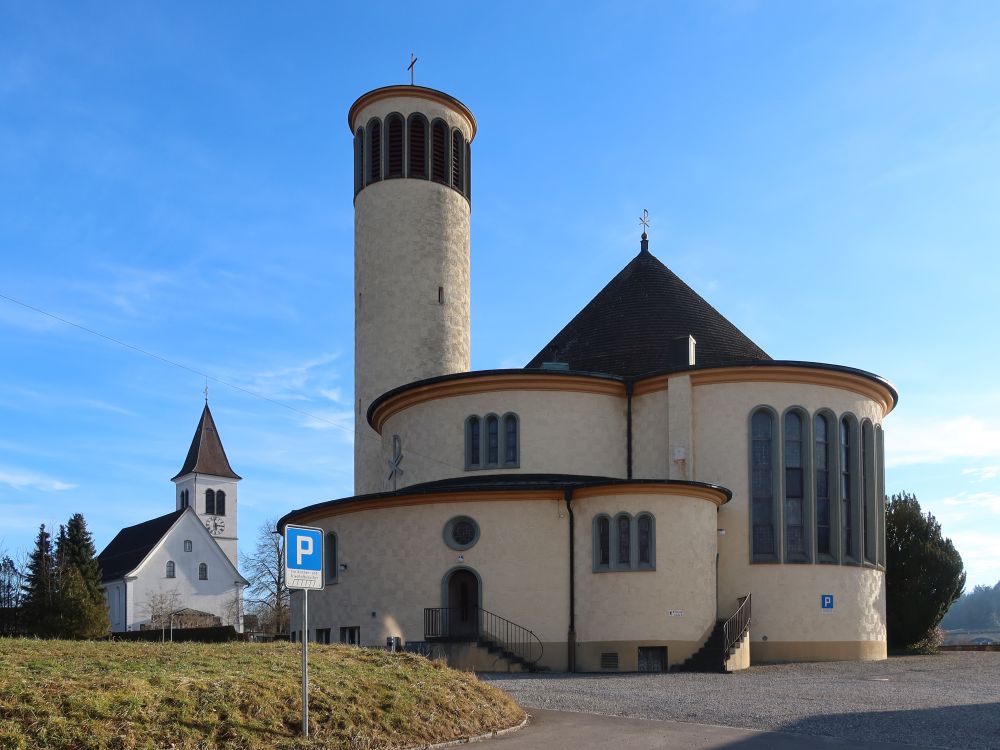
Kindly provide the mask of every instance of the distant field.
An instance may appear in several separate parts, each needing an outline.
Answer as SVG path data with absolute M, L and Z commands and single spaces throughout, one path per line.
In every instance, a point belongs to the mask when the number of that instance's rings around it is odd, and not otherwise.
M 294 644 L 180 644 L 48 641 L 0 638 L 0 747 L 6 749 L 64 748 L 68 749 L 217 748 L 268 750 L 275 748 L 395 748 L 467 737 L 513 726 L 523 719 L 524 713 L 502 690 L 417 656 L 342 646 L 310 646 L 310 743 L 298 738 L 301 724 L 301 647 Z

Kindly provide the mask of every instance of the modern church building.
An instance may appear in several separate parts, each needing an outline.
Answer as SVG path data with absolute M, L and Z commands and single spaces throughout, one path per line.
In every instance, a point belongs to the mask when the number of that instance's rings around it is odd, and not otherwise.
M 355 155 L 355 495 L 291 511 L 280 521 L 326 530 L 326 588 L 309 596 L 309 639 L 385 645 L 387 637 L 446 656 L 456 666 L 481 669 L 536 667 L 582 671 L 655 671 L 691 664 L 733 669 L 758 661 L 880 659 L 886 656 L 882 421 L 896 404 L 897 393 L 884 378 L 845 366 L 773 359 L 651 254 L 645 232 L 636 255 L 523 369 L 470 371 L 470 221 L 475 117 L 465 105 L 445 93 L 413 85 L 379 88 L 362 95 L 348 111 Z M 296 596 L 291 627 L 302 635 Z

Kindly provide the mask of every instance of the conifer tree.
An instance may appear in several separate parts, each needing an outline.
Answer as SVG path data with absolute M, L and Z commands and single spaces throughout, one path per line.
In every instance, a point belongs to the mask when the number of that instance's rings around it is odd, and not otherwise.
M 55 634 L 55 601 L 57 592 L 56 567 L 51 541 L 51 536 L 46 530 L 46 526 L 42 524 L 37 535 L 34 548 L 30 554 L 25 574 L 23 612 L 23 621 L 30 633 L 44 637 L 50 637 Z
M 78 570 L 85 585 L 92 596 L 100 596 L 101 570 L 96 557 L 96 551 L 91 534 L 87 528 L 86 522 L 82 514 L 76 513 L 70 519 L 66 527 L 67 537 L 67 561 Z
M 83 516 L 78 513 L 73 515 L 68 524 L 60 527 L 54 554 L 56 566 L 57 592 L 53 602 L 54 634 L 63 638 L 95 638 L 106 634 L 110 626 L 105 600 L 100 588 L 100 570 L 95 558 L 95 550 Z

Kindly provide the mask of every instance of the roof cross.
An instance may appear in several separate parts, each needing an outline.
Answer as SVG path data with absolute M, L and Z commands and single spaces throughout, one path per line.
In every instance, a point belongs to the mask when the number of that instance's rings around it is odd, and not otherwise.
M 648 217 L 649 215 L 647 209 L 643 209 L 643 213 L 640 219 L 640 223 L 643 227 L 643 233 L 645 236 L 647 228 L 649 228 L 650 224 Z
M 410 63 L 407 69 L 411 72 L 411 85 L 414 85 L 414 71 L 416 61 L 419 59 L 415 57 L 411 50 L 411 58 Z

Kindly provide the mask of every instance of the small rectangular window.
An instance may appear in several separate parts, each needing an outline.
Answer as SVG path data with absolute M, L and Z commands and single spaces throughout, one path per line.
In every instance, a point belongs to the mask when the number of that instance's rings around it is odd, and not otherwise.
M 340 642 L 344 644 L 355 645 L 360 645 L 360 627 L 358 626 L 340 627 Z
M 438 286 L 438 303 L 443 306 L 444 303 L 444 291 L 443 286 Z
M 331 628 L 317 628 L 315 642 L 321 644 L 331 644 Z

